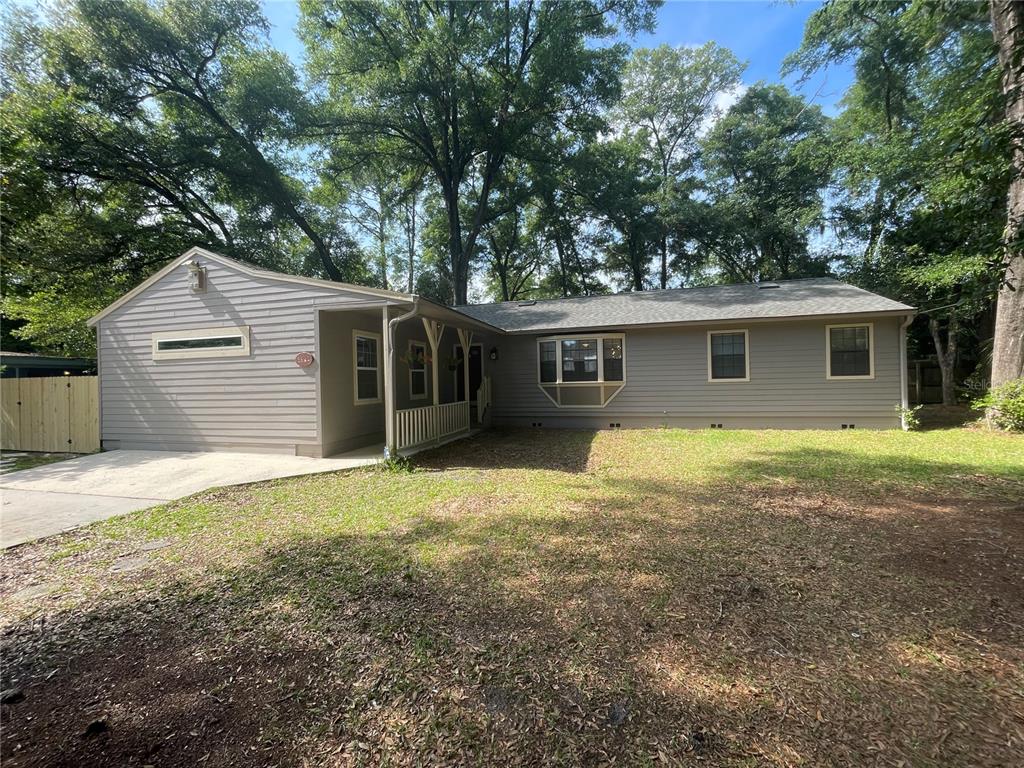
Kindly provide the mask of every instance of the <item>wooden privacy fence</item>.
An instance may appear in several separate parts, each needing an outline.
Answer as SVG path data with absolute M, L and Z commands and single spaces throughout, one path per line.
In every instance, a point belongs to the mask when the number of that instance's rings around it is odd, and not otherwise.
M 0 446 L 6 450 L 84 453 L 99 450 L 99 410 L 98 381 L 96 376 L 60 377 L 0 378 L 0 405 L 2 409 L 2 430 L 0 434 Z

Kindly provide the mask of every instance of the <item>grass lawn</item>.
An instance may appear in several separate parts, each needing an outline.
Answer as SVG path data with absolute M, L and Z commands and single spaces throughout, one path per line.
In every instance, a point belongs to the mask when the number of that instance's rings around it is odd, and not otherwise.
M 534 431 L 490 432 L 417 457 L 412 471 L 357 470 L 214 491 L 7 552 L 1 570 L 4 687 L 21 687 L 25 700 L 3 708 L 5 766 L 462 765 L 884 765 L 888 766 L 1017 765 L 1024 751 L 1024 438 L 966 429 L 926 432 Z

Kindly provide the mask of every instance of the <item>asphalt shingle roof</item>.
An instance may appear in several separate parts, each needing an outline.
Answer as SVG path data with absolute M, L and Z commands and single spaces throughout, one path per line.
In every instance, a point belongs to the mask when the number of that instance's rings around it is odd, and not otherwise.
M 777 281 L 772 288 L 751 284 L 729 285 L 624 293 L 599 296 L 458 306 L 458 311 L 509 332 L 533 332 L 625 327 L 629 326 L 753 319 L 911 311 L 912 307 L 831 278 L 813 278 L 804 280 Z

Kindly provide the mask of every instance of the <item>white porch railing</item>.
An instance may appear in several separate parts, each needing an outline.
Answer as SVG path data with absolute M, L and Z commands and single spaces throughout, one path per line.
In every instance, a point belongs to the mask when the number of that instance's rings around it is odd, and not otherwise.
M 470 431 L 470 402 L 460 401 L 451 403 L 399 410 L 396 413 L 396 441 L 398 450 L 414 447 L 441 440 L 450 436 Z

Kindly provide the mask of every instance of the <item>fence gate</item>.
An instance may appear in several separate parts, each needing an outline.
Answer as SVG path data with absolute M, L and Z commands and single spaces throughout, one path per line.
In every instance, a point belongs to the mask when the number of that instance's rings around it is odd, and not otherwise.
M 98 380 L 96 376 L 8 378 L 0 380 L 0 404 L 2 408 L 2 429 L 0 433 L 0 447 L 7 450 L 84 453 L 99 450 L 99 413 Z

